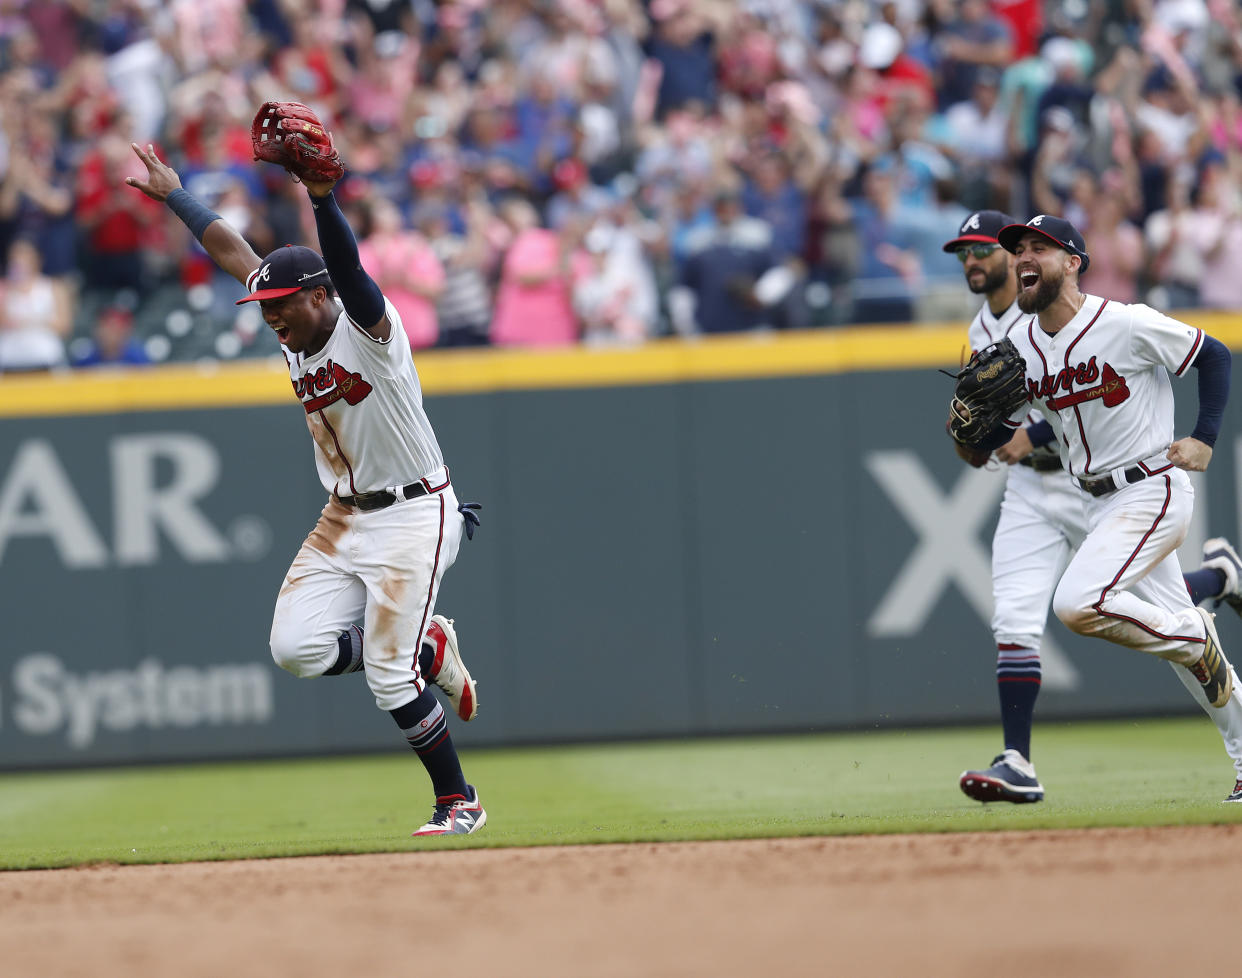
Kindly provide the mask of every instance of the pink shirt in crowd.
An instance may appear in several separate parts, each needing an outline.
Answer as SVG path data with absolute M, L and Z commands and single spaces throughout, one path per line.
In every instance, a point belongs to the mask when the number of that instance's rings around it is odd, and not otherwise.
M 361 264 L 375 280 L 400 315 L 411 347 L 417 349 L 435 345 L 439 332 L 435 302 L 414 290 L 410 285 L 417 282 L 421 287 L 439 292 L 443 285 L 445 277 L 443 266 L 425 238 L 415 233 L 373 235 L 359 244 Z
M 1092 238 L 1090 248 L 1091 261 L 1088 271 L 1082 278 L 1081 287 L 1089 293 L 1107 297 L 1115 301 L 1128 304 L 1139 301 L 1138 278 L 1146 254 L 1142 234 L 1133 224 L 1121 223 L 1110 232 L 1098 234 Z
M 541 228 L 523 230 L 513 242 L 505 256 L 491 331 L 492 342 L 496 345 L 548 346 L 573 344 L 578 341 L 579 331 L 571 301 L 572 285 L 581 269 L 585 255 L 572 255 L 568 274 L 561 270 L 561 244 L 556 232 Z M 523 282 L 526 277 L 535 281 Z

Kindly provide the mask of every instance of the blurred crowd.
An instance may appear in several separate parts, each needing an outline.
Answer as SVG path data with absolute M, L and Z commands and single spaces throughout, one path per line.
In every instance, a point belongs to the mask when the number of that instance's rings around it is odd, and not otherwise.
M 252 305 L 234 306 L 242 287 L 218 271 L 176 218 L 123 183 L 144 173 L 129 143 L 153 144 L 192 192 L 243 232 L 260 255 L 284 243 L 316 244 L 301 189 L 280 169 L 252 162 L 248 125 L 263 100 L 297 100 L 312 106 L 330 127 L 350 171 L 336 191 L 359 236 L 365 265 L 400 311 L 412 347 L 631 343 L 659 335 L 963 319 L 974 310 L 955 259 L 940 249 L 972 209 L 1064 214 L 1084 231 L 1092 258 L 1088 292 L 1170 308 L 1242 308 L 1242 278 L 1225 267 L 1242 243 L 1242 17 L 1229 0 L 0 0 L 0 371 L 78 364 L 271 355 L 275 350 Z

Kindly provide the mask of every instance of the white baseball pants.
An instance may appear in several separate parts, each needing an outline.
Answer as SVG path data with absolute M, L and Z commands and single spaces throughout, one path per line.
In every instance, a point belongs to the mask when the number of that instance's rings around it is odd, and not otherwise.
M 289 569 L 276 601 L 271 634 L 271 652 L 278 665 L 299 677 L 321 676 L 338 658 L 338 635 L 361 617 L 365 634 L 363 651 L 365 676 L 380 710 L 392 710 L 411 702 L 426 688 L 417 665 L 420 644 L 431 617 L 443 572 L 456 560 L 464 525 L 451 484 L 441 491 L 369 512 L 355 512 L 331 498 Z
M 1052 595 L 1073 551 L 1086 534 L 1086 513 L 1080 493 L 1064 472 L 1042 474 L 1017 465 L 1010 470 L 992 545 L 992 571 L 994 610 L 991 626 L 996 642 L 1036 650 L 1040 648 Z
M 993 542 L 992 568 L 995 608 L 992 626 L 996 641 L 1038 650 L 1047 615 L 1048 603 L 1071 554 L 1087 534 L 1087 498 L 1064 473 L 1043 474 L 1021 469 L 1010 473 Z M 1175 661 L 1168 661 L 1172 671 L 1220 731 L 1225 748 L 1237 772 L 1242 778 L 1242 688 L 1235 671 L 1233 696 L 1225 708 L 1212 708 L 1194 675 Z M 1175 571 L 1177 593 L 1171 596 L 1177 609 L 1190 605 L 1179 565 Z
M 1186 537 L 1193 509 L 1194 493 L 1186 472 L 1176 469 L 1125 487 L 1103 497 L 1085 497 L 1088 519 L 1088 534 L 1066 569 L 1054 595 L 1053 608 L 1057 616 L 1072 631 L 1110 641 L 1184 665 L 1194 662 L 1202 655 L 1205 627 L 1189 598 L 1176 552 Z

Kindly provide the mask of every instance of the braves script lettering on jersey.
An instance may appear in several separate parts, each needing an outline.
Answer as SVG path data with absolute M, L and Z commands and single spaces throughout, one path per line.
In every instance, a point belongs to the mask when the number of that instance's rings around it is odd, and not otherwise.
M 295 394 L 304 401 L 304 407 L 308 414 L 322 409 L 341 397 L 345 398 L 347 404 L 356 405 L 369 394 L 372 388 L 358 373 L 351 373 L 329 359 L 327 364 L 311 373 L 305 374 L 300 381 L 293 381 Z M 327 391 L 316 397 L 316 391 Z
M 325 489 L 344 497 L 410 483 L 435 475 L 445 463 L 424 407 L 420 380 L 408 347 L 402 342 L 380 341 L 355 324 L 342 309 L 327 344 L 312 356 L 285 352 L 294 391 L 303 404 L 314 443 L 317 469 Z M 405 336 L 396 308 L 386 299 L 385 306 L 394 336 Z
M 1087 294 L 1081 309 L 1065 327 L 1051 336 L 1042 331 L 1034 315 L 1010 334 L 1027 363 L 1027 385 L 1032 401 L 1045 405 L 1046 413 L 1068 451 L 1069 470 L 1076 476 L 1091 478 L 1161 455 L 1174 439 L 1173 395 L 1168 372 L 1183 376 L 1203 344 L 1203 332 L 1141 304 L 1127 305 Z M 1025 412 L 1015 414 L 1008 423 L 1016 429 L 1024 420 Z

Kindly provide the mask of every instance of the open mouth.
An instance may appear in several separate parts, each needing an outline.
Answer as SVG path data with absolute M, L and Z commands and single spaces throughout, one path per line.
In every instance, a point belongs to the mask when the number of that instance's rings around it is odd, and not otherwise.
M 289 337 L 290 331 L 287 326 L 280 326 L 278 327 L 274 327 L 273 329 L 279 341 L 282 345 L 286 343 Z
M 1019 274 L 1019 284 L 1023 290 L 1036 286 L 1039 281 L 1039 277 L 1038 272 L 1029 270 Z

